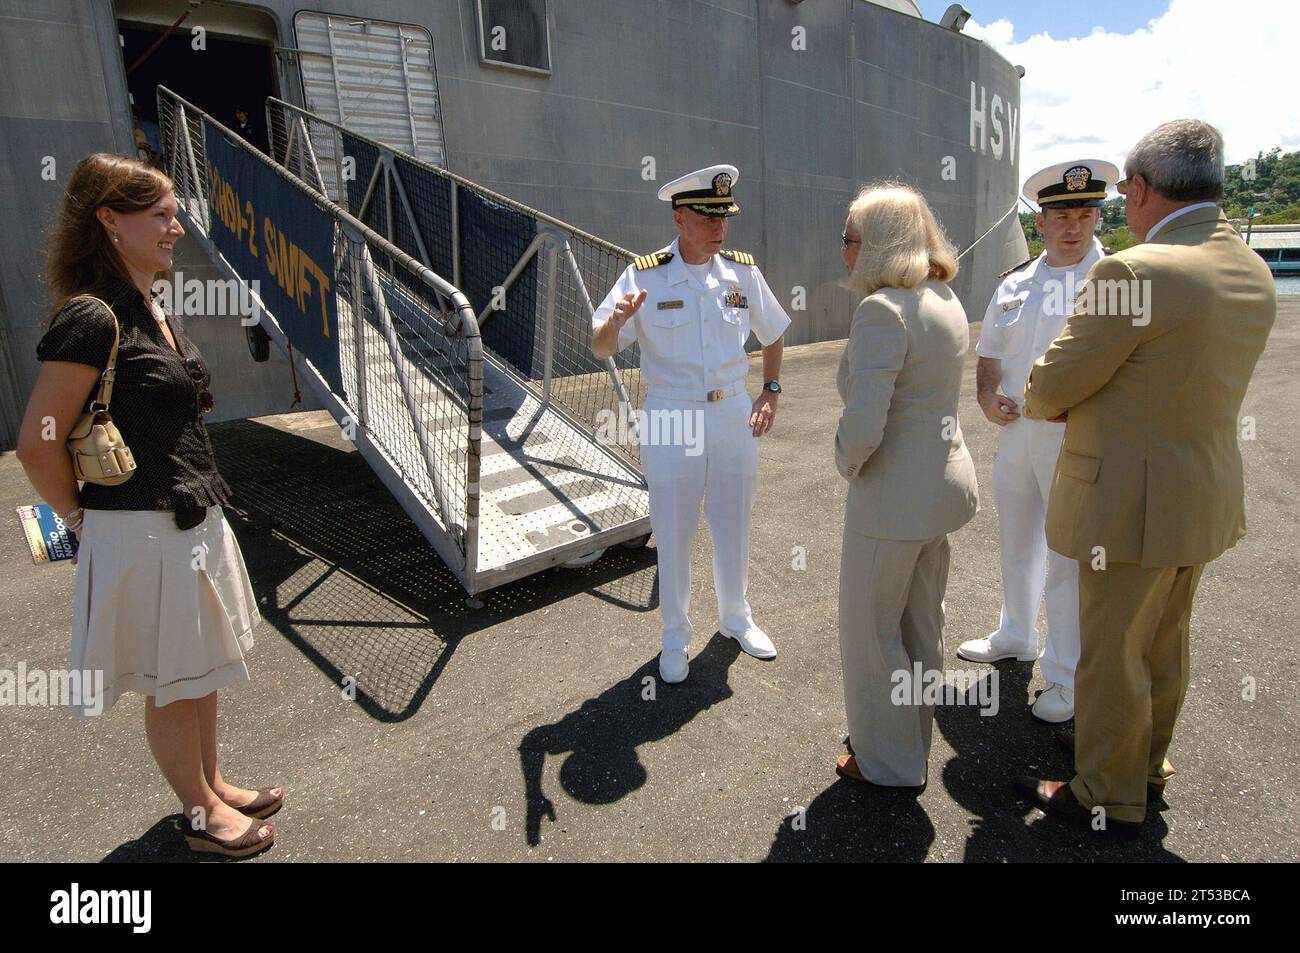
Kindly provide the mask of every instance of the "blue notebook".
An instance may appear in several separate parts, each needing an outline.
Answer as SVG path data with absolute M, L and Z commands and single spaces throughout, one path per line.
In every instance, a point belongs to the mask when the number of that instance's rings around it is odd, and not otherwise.
M 43 503 L 30 506 L 21 506 L 16 508 L 35 563 L 52 562 L 71 559 L 76 551 L 76 541 L 65 529 L 62 521 L 49 505 Z

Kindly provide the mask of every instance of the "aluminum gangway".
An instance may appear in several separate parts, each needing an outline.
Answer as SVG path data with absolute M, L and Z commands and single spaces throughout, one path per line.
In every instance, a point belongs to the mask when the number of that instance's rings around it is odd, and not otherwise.
M 610 438 L 642 403 L 637 349 L 597 362 L 590 352 L 591 293 L 603 294 L 632 257 L 630 253 L 463 179 L 275 99 L 267 102 L 270 157 L 164 86 L 157 89 L 164 169 L 173 180 L 187 231 L 226 278 L 247 280 L 213 236 L 221 226 L 220 183 L 203 150 L 211 134 L 252 161 L 259 189 L 289 190 L 324 214 L 332 229 L 331 301 L 337 316 L 336 354 L 339 376 L 333 377 L 297 347 L 294 366 L 471 596 L 553 566 L 583 564 L 615 545 L 643 545 L 650 533 L 648 493 L 635 444 Z M 250 342 L 262 334 L 293 359 L 289 322 L 260 299 L 260 323 L 249 330 Z

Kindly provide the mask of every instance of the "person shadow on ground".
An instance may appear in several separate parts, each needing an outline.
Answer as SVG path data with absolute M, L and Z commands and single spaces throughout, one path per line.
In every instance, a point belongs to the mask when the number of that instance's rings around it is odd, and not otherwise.
M 184 827 L 188 822 L 183 814 L 175 813 L 157 821 L 150 829 L 137 838 L 124 842 L 102 858 L 101 863 L 243 863 L 244 859 L 224 857 L 214 853 L 197 853 L 189 849 L 184 837 Z M 264 858 L 273 854 L 277 848 L 273 846 L 258 857 Z
M 988 668 L 971 666 L 981 671 L 981 680 L 991 679 L 996 669 L 997 712 L 985 716 L 974 699 L 988 696 L 991 687 L 970 689 L 966 704 L 936 706 L 936 728 L 955 753 L 938 772 L 942 785 L 958 806 L 972 815 L 963 859 L 968 862 L 1081 861 L 1181 861 L 1159 843 L 1169 829 L 1154 805 L 1149 807 L 1147 822 L 1139 841 L 1127 842 L 1042 813 L 1012 789 L 1012 779 L 1020 774 L 1066 781 L 1073 776 L 1072 760 L 1053 739 L 1058 731 L 1073 728 L 1073 722 L 1055 726 L 1038 721 L 1029 711 L 1032 664 L 1007 661 Z
M 657 655 L 622 680 L 556 722 L 535 727 L 519 743 L 520 762 L 525 784 L 526 815 L 525 836 L 530 847 L 540 843 L 542 819 L 557 821 L 556 807 L 542 789 L 546 756 L 568 755 L 559 769 L 560 785 L 573 800 L 597 806 L 612 803 L 642 787 L 649 777 L 637 754 L 637 747 L 672 735 L 702 712 L 730 698 L 734 692 L 728 683 L 728 670 L 741 651 L 737 643 L 717 633 L 691 661 L 688 680 L 672 686 L 659 680 Z
M 925 796 L 909 789 L 876 787 L 837 777 L 804 811 L 797 810 L 785 818 L 776 833 L 765 862 L 919 862 L 924 860 L 935 837 L 935 829 L 922 804 Z M 834 754 L 827 759 L 832 771 Z

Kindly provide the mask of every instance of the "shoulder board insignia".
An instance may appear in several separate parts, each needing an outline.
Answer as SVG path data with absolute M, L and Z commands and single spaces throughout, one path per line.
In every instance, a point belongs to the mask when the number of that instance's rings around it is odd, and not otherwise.
M 1023 268 L 1032 263 L 1037 259 L 1031 258 L 1023 262 L 1022 262 L 1003 272 L 998 276 L 999 280 L 1003 279 L 1015 272 Z
M 723 257 L 739 264 L 752 266 L 756 264 L 753 256 L 746 252 L 730 250 L 722 250 L 718 253 Z
M 672 253 L 668 252 L 659 252 L 648 255 L 638 256 L 635 260 L 635 265 L 638 270 L 645 270 L 654 268 L 667 263 L 674 257 Z

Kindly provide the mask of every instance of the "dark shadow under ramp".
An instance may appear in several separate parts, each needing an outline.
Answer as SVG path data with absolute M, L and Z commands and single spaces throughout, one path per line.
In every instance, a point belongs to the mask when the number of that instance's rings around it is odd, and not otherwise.
M 486 592 L 483 609 L 470 608 L 461 584 L 363 460 L 324 415 L 312 415 L 324 424 L 296 432 L 253 420 L 226 422 L 210 427 L 219 467 L 235 493 L 227 515 L 239 540 L 263 617 L 310 659 L 341 690 L 345 676 L 356 677 L 356 701 L 370 716 L 383 721 L 402 721 L 418 711 L 463 637 L 586 591 L 633 611 L 650 611 L 657 607 L 654 549 L 613 548 L 596 563 L 577 569 L 554 568 Z M 300 425 L 303 414 L 275 419 Z

